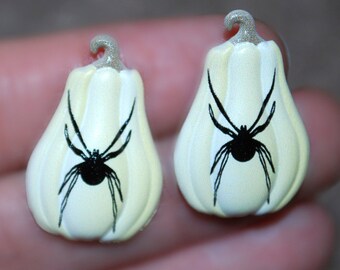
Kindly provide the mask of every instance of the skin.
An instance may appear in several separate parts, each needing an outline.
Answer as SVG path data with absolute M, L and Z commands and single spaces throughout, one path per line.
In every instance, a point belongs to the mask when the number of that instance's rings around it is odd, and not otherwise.
M 208 49 L 226 40 L 233 33 L 226 33 L 223 26 L 223 17 L 208 17 L 144 22 L 103 26 L 38 37 L 0 42 L 0 173 L 0 269 L 23 269 L 28 266 L 32 269 L 189 269 L 290 269 L 323 269 L 331 253 L 334 225 L 327 213 L 314 201 L 314 197 L 337 181 L 339 174 L 340 154 L 340 111 L 339 104 L 324 92 L 310 87 L 299 88 L 293 95 L 310 137 L 311 149 L 310 165 L 306 179 L 297 197 L 283 211 L 262 217 L 252 217 L 233 219 L 222 219 L 197 213 L 186 204 L 177 187 L 173 167 L 173 147 L 179 129 L 189 109 L 202 74 L 203 60 Z M 25 168 L 30 154 L 48 123 L 60 99 L 69 72 L 75 67 L 86 65 L 95 59 L 89 52 L 89 40 L 99 33 L 108 33 L 118 39 L 125 64 L 139 70 L 144 80 L 147 115 L 163 166 L 164 188 L 158 212 L 146 229 L 127 242 L 116 244 L 101 244 L 93 242 L 74 242 L 46 233 L 37 226 L 27 207 L 25 191 Z M 258 32 L 265 39 L 273 39 L 282 44 L 274 32 L 264 25 L 259 23 Z

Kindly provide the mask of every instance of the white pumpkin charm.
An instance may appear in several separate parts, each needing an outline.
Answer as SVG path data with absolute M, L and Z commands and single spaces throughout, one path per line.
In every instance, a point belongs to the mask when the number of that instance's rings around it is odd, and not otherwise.
M 281 53 L 274 41 L 265 41 L 257 35 L 254 21 L 250 14 L 241 10 L 236 10 L 226 16 L 225 21 L 227 28 L 231 29 L 234 23 L 239 23 L 240 28 L 237 34 L 225 43 L 211 49 L 207 56 L 203 77 L 195 100 L 178 138 L 174 158 L 176 175 L 181 192 L 192 207 L 201 212 L 225 217 L 242 216 L 252 214 L 259 215 L 278 210 L 288 203 L 298 190 L 304 178 L 308 163 L 309 151 L 308 137 L 291 96 L 285 77 Z
M 60 234 L 71 239 L 78 239 L 108 241 L 119 241 L 128 239 L 147 224 L 155 212 L 160 196 L 162 184 L 160 163 L 151 136 L 144 109 L 143 84 L 139 73 L 135 70 L 126 70 L 120 60 L 117 44 L 109 36 L 96 36 L 91 43 L 91 49 L 95 54 L 101 46 L 105 48 L 104 56 L 88 66 L 78 68 L 72 71 L 67 81 L 64 93 L 58 108 L 31 156 L 27 170 L 26 181 L 28 203 L 36 221 L 44 230 L 54 234 Z

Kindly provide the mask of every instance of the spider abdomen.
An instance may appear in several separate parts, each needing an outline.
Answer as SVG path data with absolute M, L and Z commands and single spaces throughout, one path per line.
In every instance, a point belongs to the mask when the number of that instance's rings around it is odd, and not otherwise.
M 254 157 L 256 150 L 254 144 L 253 145 L 252 140 L 249 140 L 235 139 L 231 147 L 231 153 L 234 159 L 238 160 L 236 161 L 245 162 L 250 160 Z
M 88 160 L 81 164 L 80 164 L 79 168 L 81 177 L 86 184 L 94 186 L 100 184 L 105 178 L 105 171 L 108 171 L 104 168 L 108 166 L 101 161 L 95 160 Z

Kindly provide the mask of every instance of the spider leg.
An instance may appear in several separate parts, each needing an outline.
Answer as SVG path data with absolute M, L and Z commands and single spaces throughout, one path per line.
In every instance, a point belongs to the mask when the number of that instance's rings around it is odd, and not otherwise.
M 264 124 L 261 125 L 257 127 L 253 130 L 250 133 L 250 134 L 252 137 L 256 136 L 256 135 L 264 130 L 265 130 L 265 129 L 269 124 L 272 118 L 275 111 L 276 103 L 276 101 L 274 101 L 272 105 L 270 113 L 267 119 Z
M 261 149 L 265 155 L 265 156 L 269 163 L 273 172 L 274 173 L 275 173 L 275 169 L 273 164 L 271 155 L 266 146 L 262 144 L 259 145 L 261 145 Z
M 214 115 L 214 113 L 210 104 L 209 105 L 209 113 L 212 120 L 215 126 L 225 134 L 226 134 L 232 137 L 233 138 L 237 137 L 236 136 L 236 134 L 231 130 L 226 127 L 225 127 L 219 123 L 216 119 Z
M 116 188 L 117 188 L 118 192 L 121 202 L 123 202 L 123 198 L 121 188 L 121 184 L 119 179 L 115 171 L 109 167 L 108 166 L 108 170 L 107 177 L 113 180 Z
M 60 194 L 65 186 L 75 174 L 79 174 L 78 164 L 79 165 L 78 163 L 77 165 L 73 166 L 67 174 L 65 175 L 64 180 L 58 192 L 58 196 Z
M 73 127 L 80 141 L 84 148 L 88 153 L 90 156 L 91 154 L 91 153 L 88 149 L 82 137 L 81 133 L 73 115 L 71 107 L 70 94 L 70 90 L 68 90 L 68 109 L 70 116 Z
M 257 151 L 262 166 L 265 174 L 266 184 L 268 192 L 267 202 L 269 205 L 270 201 L 270 194 L 271 186 L 271 182 L 267 167 L 266 162 L 264 156 L 263 158 L 262 150 L 258 148 Z
M 223 145 L 222 146 L 216 154 L 214 160 L 213 164 L 211 168 L 210 174 L 212 174 L 216 166 L 221 158 L 225 152 L 230 150 L 230 146 L 231 142 L 229 142 Z
M 226 151 L 221 163 L 220 169 L 214 183 L 214 206 L 216 205 L 217 197 L 217 192 L 220 185 L 222 174 L 229 157 L 230 151 L 230 149 L 229 149 Z
M 77 155 L 81 157 L 85 160 L 86 159 L 86 155 L 79 149 L 73 145 L 69 137 L 68 128 L 67 124 L 65 124 L 64 134 L 68 145 L 71 150 Z
M 275 68 L 272 82 L 271 87 L 265 99 L 264 100 L 259 113 L 256 119 L 252 125 L 252 126 L 248 129 L 250 133 L 252 130 L 257 124 L 261 117 L 268 102 L 273 91 L 275 82 L 276 72 L 276 68 Z
M 115 196 L 114 187 L 115 186 L 118 192 L 119 196 L 121 202 L 123 202 L 123 197 L 119 179 L 115 171 L 108 167 L 108 171 L 106 172 L 106 176 L 107 178 L 110 191 L 111 195 L 112 203 L 112 212 L 114 221 L 113 223 L 112 230 L 115 231 L 116 227 L 116 222 L 118 211 L 116 200 Z M 114 182 L 114 186 L 113 184 Z
M 121 127 L 114 138 L 112 142 L 108 147 L 101 155 L 102 156 L 104 156 L 112 147 L 117 141 L 120 137 L 124 131 L 130 120 L 132 116 L 134 109 L 136 101 L 136 98 L 135 98 L 129 115 L 127 119 Z M 130 130 L 130 132 L 129 134 L 132 132 Z M 129 137 L 129 135 L 127 136 Z
M 77 180 L 79 176 L 79 174 L 74 174 L 67 191 L 62 201 L 58 225 L 60 228 L 61 224 L 63 215 L 63 213 L 66 207 L 68 200 L 70 194 L 75 185 Z
M 129 142 L 129 141 L 131 137 L 131 133 L 132 131 L 130 130 L 123 145 L 117 150 L 113 152 L 111 152 L 107 154 L 103 157 L 104 162 L 108 160 L 118 156 L 121 152 L 122 153 Z
M 262 152 L 265 156 L 265 157 L 269 163 L 273 172 L 274 173 L 275 173 L 275 169 L 273 164 L 271 155 L 269 151 L 266 146 L 262 143 L 254 139 L 255 144 L 256 142 L 256 147 L 262 151 Z
M 117 212 L 118 214 L 117 204 L 115 198 L 114 187 L 112 181 L 112 180 L 109 176 L 108 179 L 108 184 L 110 191 L 112 202 L 112 206 L 113 220 L 113 225 L 112 229 L 114 233 L 116 226 Z
M 217 106 L 222 114 L 226 119 L 231 126 L 238 132 L 240 131 L 231 120 L 226 112 L 223 107 L 223 106 L 217 96 L 213 89 L 212 82 L 211 84 L 210 74 L 209 70 L 207 71 L 208 75 L 208 82 L 210 90 L 215 101 Z

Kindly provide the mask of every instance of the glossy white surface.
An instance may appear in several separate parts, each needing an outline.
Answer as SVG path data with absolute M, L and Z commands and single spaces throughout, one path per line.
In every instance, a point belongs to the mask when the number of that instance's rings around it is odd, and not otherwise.
M 243 42 L 235 45 L 230 42 L 225 43 L 210 50 L 207 57 L 202 80 L 192 107 L 180 133 L 176 146 L 174 159 L 175 169 L 179 187 L 189 204 L 198 211 L 219 216 L 242 216 L 250 214 L 262 214 L 276 211 L 286 205 L 295 194 L 302 183 L 308 165 L 309 147 L 307 135 L 301 120 L 293 102 L 285 77 L 281 54 L 276 44 L 272 40 L 255 45 L 249 42 Z M 229 129 L 233 129 L 220 112 L 209 88 L 207 72 L 209 70 L 212 84 L 215 92 L 232 122 L 238 127 L 245 125 L 249 128 L 254 122 L 266 96 L 270 90 L 275 69 L 276 75 L 273 91 L 264 112 L 257 125 L 264 124 L 275 100 L 276 108 L 270 123 L 265 130 L 257 134 L 254 138 L 266 146 L 272 157 L 275 173 L 271 169 L 267 160 L 268 173 L 271 181 L 270 202 L 267 202 L 268 190 L 266 184 L 264 169 L 260 161 L 259 154 L 255 153 L 253 158 L 245 162 L 236 161 L 231 153 L 222 174 L 221 182 L 217 192 L 217 201 L 215 207 L 213 202 L 214 196 L 214 185 L 221 162 L 216 167 L 214 171 L 210 176 L 210 170 L 218 150 L 232 138 L 215 127 L 209 114 L 208 107 L 210 103 L 218 122 Z
M 98 69 L 92 65 L 73 70 L 68 79 L 63 96 L 56 112 L 30 158 L 26 180 L 28 200 L 29 206 L 38 224 L 45 230 L 54 234 L 61 234 L 68 238 L 75 239 L 98 239 L 102 241 L 121 241 L 129 238 L 144 227 L 155 213 L 162 187 L 162 181 L 161 168 L 148 125 L 144 107 L 143 84 L 138 72 L 134 70 L 123 70 L 119 72 L 110 67 L 103 67 Z M 73 166 L 85 161 L 68 147 L 64 133 L 64 126 L 67 124 L 71 141 L 78 148 L 85 152 L 73 128 L 68 110 L 67 99 L 67 91 L 70 90 L 71 108 L 84 140 L 89 150 L 98 149 L 101 154 L 110 144 L 118 131 L 127 119 L 136 98 L 136 104 L 131 119 L 123 133 L 111 150 L 118 150 L 125 141 L 129 131 L 132 131 L 130 140 L 123 152 L 116 157 L 104 163 L 115 171 L 120 180 L 123 199 L 122 203 L 115 189 L 115 197 L 118 211 L 115 231 L 112 227 L 114 220 L 112 212 L 112 201 L 107 177 L 99 185 L 88 185 L 79 176 L 70 194 L 60 227 L 58 225 L 62 200 L 66 194 L 68 185 L 63 189 L 62 193 L 58 195 L 59 189 L 64 180 L 65 176 Z

